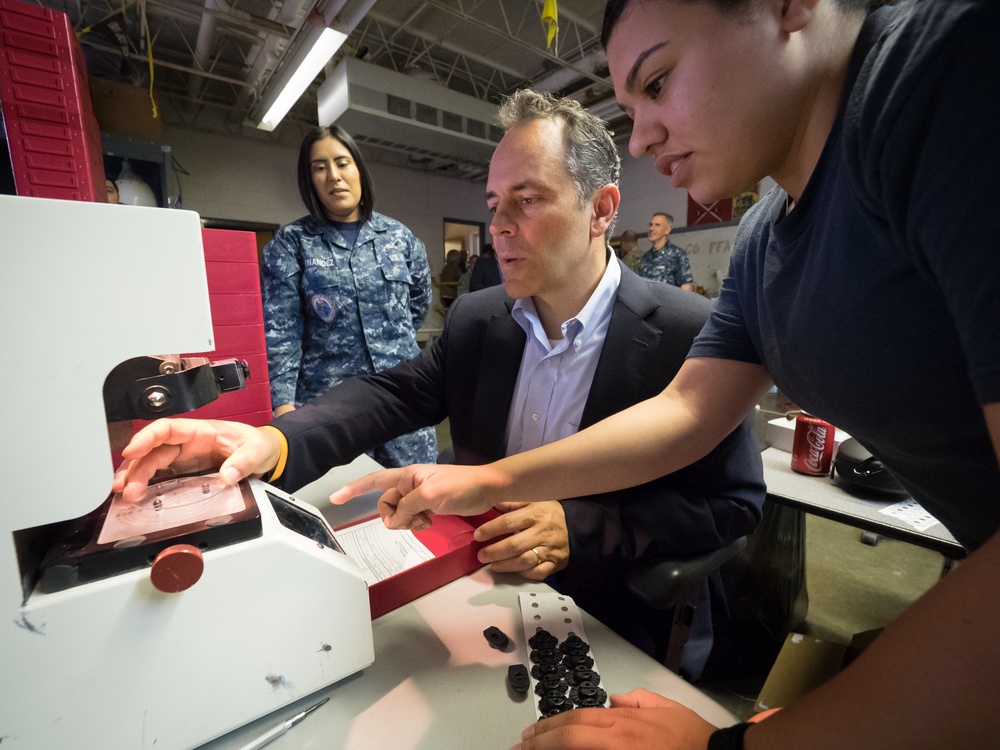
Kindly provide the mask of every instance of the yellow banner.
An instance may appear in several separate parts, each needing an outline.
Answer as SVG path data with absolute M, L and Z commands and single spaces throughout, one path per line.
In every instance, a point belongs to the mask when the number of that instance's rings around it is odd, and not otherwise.
M 554 39 L 558 38 L 558 19 L 557 0 L 545 0 L 541 14 L 541 20 L 546 27 L 547 41 L 547 49 L 551 48 Z

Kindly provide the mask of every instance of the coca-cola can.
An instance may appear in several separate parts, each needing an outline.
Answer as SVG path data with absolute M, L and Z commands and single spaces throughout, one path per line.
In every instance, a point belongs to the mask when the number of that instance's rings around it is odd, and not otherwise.
M 791 460 L 791 469 L 802 474 L 821 476 L 829 474 L 835 446 L 835 427 L 826 421 L 805 413 L 799 413 L 796 420 Z

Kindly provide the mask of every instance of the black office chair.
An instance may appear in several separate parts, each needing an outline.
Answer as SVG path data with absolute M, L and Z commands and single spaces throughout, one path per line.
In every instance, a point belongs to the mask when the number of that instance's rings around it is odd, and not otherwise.
M 745 548 L 748 540 L 744 535 L 726 546 L 701 556 L 684 559 L 660 559 L 638 564 L 626 574 L 626 585 L 631 593 L 650 608 L 665 612 L 673 608 L 673 613 L 666 653 L 662 661 L 672 671 L 679 674 L 682 652 L 688 638 L 704 579 Z

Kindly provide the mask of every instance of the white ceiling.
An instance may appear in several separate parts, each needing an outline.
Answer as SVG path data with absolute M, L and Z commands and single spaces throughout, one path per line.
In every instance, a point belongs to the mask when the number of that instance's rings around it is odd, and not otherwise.
M 67 13 L 83 45 L 90 74 L 148 86 L 150 48 L 153 67 L 153 92 L 165 124 L 227 134 L 269 138 L 296 145 L 304 131 L 316 124 L 316 91 L 326 76 L 322 72 L 274 133 L 266 135 L 247 126 L 249 117 L 284 55 L 295 48 L 301 30 L 309 25 L 307 18 L 346 4 L 341 0 L 130 0 L 32 0 L 37 4 Z M 598 39 L 605 0 L 558 0 L 559 30 L 558 48 L 546 49 L 545 29 L 539 18 L 543 0 L 375 0 L 327 71 L 345 55 L 439 84 L 493 104 L 517 88 L 528 86 L 572 96 L 606 119 L 619 135 L 626 135 L 630 126 L 615 105 Z M 471 179 L 482 179 L 485 170 L 438 154 L 430 159 L 402 143 L 389 148 L 367 144 L 366 151 L 378 158 L 416 169 L 431 170 Z M 354 133 L 363 144 L 365 134 Z

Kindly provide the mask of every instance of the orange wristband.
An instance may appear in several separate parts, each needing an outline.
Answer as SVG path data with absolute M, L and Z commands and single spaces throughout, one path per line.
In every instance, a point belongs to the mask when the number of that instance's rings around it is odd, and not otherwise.
M 278 436 L 280 444 L 280 451 L 277 463 L 271 474 L 263 481 L 272 482 L 278 479 L 282 474 L 286 465 L 288 453 L 288 447 L 287 440 L 283 433 L 278 429 L 270 425 L 263 425 L 257 429 L 271 431 Z

